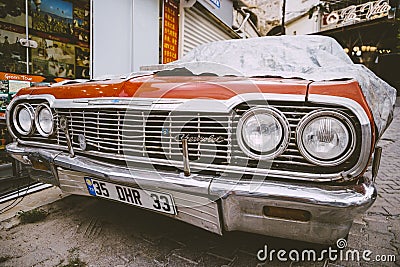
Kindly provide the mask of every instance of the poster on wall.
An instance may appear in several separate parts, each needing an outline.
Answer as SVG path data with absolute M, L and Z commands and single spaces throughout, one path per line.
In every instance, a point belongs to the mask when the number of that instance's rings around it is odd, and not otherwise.
M 17 33 L 9 31 L 0 30 L 0 70 L 10 72 L 22 73 L 26 72 L 26 49 L 19 44 L 19 39 L 26 37 L 22 34 Z
M 164 0 L 163 9 L 163 26 L 162 33 L 163 31 L 162 54 L 162 63 L 165 64 L 174 61 L 178 59 L 179 39 L 179 1 L 171 0 Z
M 21 74 L 27 74 L 27 62 L 29 59 L 29 73 L 35 75 L 40 75 L 52 77 L 69 78 L 71 79 L 76 78 L 89 77 L 89 68 L 90 52 L 89 48 L 90 32 L 90 0 L 1 0 L 0 1 L 0 71 Z M 27 49 L 19 43 L 19 39 L 26 39 L 26 25 L 28 29 L 29 38 L 37 43 L 37 48 L 29 48 L 29 58 L 27 58 Z M 74 51 L 78 51 L 80 57 L 76 58 Z M 28 14 L 26 14 L 26 1 L 28 4 Z
M 48 33 L 53 33 L 65 35 L 69 36 L 73 36 L 73 6 L 71 2 L 60 0 L 47 0 L 35 1 L 31 0 L 32 22 L 32 29 Z
M 89 42 L 90 34 L 90 10 L 88 5 L 86 6 L 76 6 L 78 5 L 74 6 L 73 20 L 74 30 L 74 34 L 77 39 L 82 42 L 88 43 Z
M 32 37 L 32 39 L 36 41 L 38 45 L 37 49 L 32 50 L 32 73 L 36 75 L 42 75 L 55 77 L 74 78 L 75 76 L 75 46 L 73 45 L 51 40 L 37 37 Z
M 80 47 L 77 46 L 75 51 L 76 55 L 76 78 L 86 78 L 84 79 L 90 78 L 89 68 L 90 58 L 90 53 L 89 49 Z
M 26 9 L 25 4 L 25 0 L 10 0 L 8 1 L 1 1 L 0 4 L 0 22 L 16 25 L 23 27 L 25 27 L 26 23 L 26 13 L 25 15 Z M 31 17 L 29 17 L 29 26 L 31 26 L 32 20 L 31 22 Z

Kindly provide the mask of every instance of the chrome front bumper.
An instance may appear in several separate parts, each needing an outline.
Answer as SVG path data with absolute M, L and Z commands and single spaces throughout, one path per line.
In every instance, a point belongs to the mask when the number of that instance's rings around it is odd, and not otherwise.
M 373 183 L 344 186 L 331 186 L 316 184 L 297 184 L 286 182 L 267 181 L 260 183 L 248 181 L 234 181 L 224 178 L 192 174 L 188 178 L 181 173 L 159 172 L 144 168 L 135 169 L 112 165 L 79 155 L 72 158 L 67 153 L 58 151 L 26 147 L 14 143 L 7 146 L 7 150 L 11 156 L 34 169 L 46 170 L 49 174 L 46 179 L 42 174 L 39 178 L 45 182 L 55 184 L 68 193 L 83 195 L 89 195 L 83 178 L 87 176 L 110 182 L 170 193 L 173 197 L 179 213 L 173 217 L 219 234 L 228 231 L 238 230 L 266 235 L 318 243 L 333 244 L 337 239 L 345 237 L 348 233 L 353 221 L 356 216 L 365 212 L 375 201 L 377 193 Z M 283 212 L 298 211 L 302 214 L 308 214 L 303 219 L 286 217 L 278 215 Z M 272 215 L 266 211 L 271 209 L 279 212 Z

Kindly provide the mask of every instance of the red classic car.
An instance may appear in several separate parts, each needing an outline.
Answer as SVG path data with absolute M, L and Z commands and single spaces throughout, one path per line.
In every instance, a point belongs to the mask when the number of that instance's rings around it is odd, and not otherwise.
M 375 145 L 390 122 L 396 92 L 362 66 L 354 65 L 336 42 L 328 37 L 304 36 L 300 37 L 272 37 L 218 42 L 200 46 L 179 61 L 166 65 L 146 67 L 148 71 L 118 78 L 72 82 L 46 87 L 22 89 L 7 108 L 8 127 L 16 141 L 6 148 L 11 155 L 32 169 L 32 175 L 45 182 L 59 186 L 65 192 L 113 200 L 159 212 L 219 234 L 224 232 L 237 230 L 306 241 L 331 244 L 347 235 L 355 217 L 365 212 L 373 203 L 377 195 L 373 182 L 377 174 L 381 150 Z

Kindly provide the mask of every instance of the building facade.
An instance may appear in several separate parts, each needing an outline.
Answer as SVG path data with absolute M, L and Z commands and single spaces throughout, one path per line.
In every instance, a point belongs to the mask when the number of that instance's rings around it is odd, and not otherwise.
M 304 2 L 308 4 L 297 16 L 292 15 L 293 18 L 287 21 L 287 34 L 318 34 L 332 37 L 336 39 L 355 63 L 360 63 L 365 65 L 393 86 L 400 90 L 400 79 L 395 70 L 400 68 L 399 23 L 399 0 L 346 0 L 342 1 L 334 0 L 319 1 L 309 0 Z M 294 0 L 293 3 L 301 0 Z
M 192 0 L 188 1 L 170 0 L 114 0 L 111 5 L 110 1 L 92 0 L 93 25 L 92 30 L 92 63 L 93 77 L 98 77 L 104 75 L 126 73 L 139 70 L 143 66 L 169 63 L 179 58 L 198 45 L 213 41 L 240 38 L 247 38 L 259 36 L 256 26 L 247 16 L 245 8 L 238 8 L 240 1 L 224 0 Z
M 121 74 L 139 70 L 140 66 L 170 62 L 177 59 L 199 44 L 219 40 L 260 36 L 247 10 L 246 5 L 237 0 L 192 0 L 188 1 L 172 0 L 116 0 L 112 1 L 96 0 L 18 0 L 14 1 L 0 0 L 0 73 L 14 74 L 6 76 L 23 78 L 17 75 L 41 76 L 45 79 L 64 78 L 70 79 L 99 77 L 104 75 Z

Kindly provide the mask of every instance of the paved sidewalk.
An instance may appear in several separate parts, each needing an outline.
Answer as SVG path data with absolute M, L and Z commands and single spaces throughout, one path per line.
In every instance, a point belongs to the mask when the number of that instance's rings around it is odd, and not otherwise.
M 348 248 L 353 249 L 364 250 L 368 249 L 372 251 L 374 255 L 396 255 L 397 259 L 396 263 L 381 263 L 374 262 L 366 263 L 362 263 L 361 266 L 391 266 L 396 264 L 400 267 L 400 170 L 400 98 L 397 98 L 396 107 L 394 114 L 394 120 L 382 137 L 378 145 L 383 148 L 381 163 L 378 176 L 375 182 L 378 192 L 378 198 L 374 204 L 363 217 L 355 221 L 350 232 L 348 240 Z M 360 266 L 359 263 L 337 262 L 329 266 Z
M 394 120 L 379 142 L 379 146 L 383 148 L 381 163 L 379 172 L 375 183 L 378 191 L 378 198 L 374 204 L 365 215 L 354 223 L 350 233 L 348 241 L 349 247 L 354 248 L 370 249 L 375 254 L 387 255 L 392 254 L 397 255 L 397 266 L 400 266 L 400 171 L 400 98 L 398 98 L 394 115 Z M 378 266 L 375 261 L 371 266 Z M 350 265 L 343 263 L 344 267 Z M 381 263 L 379 265 L 383 266 L 385 264 Z
M 43 191 L 29 195 L 25 196 L 25 197 L 10 201 L 0 204 L 0 210 L 6 210 L 0 214 L 0 222 L 7 220 L 15 216 L 16 213 L 20 211 L 28 211 L 52 203 L 61 199 L 68 195 L 64 193 L 58 188 L 54 186 Z

